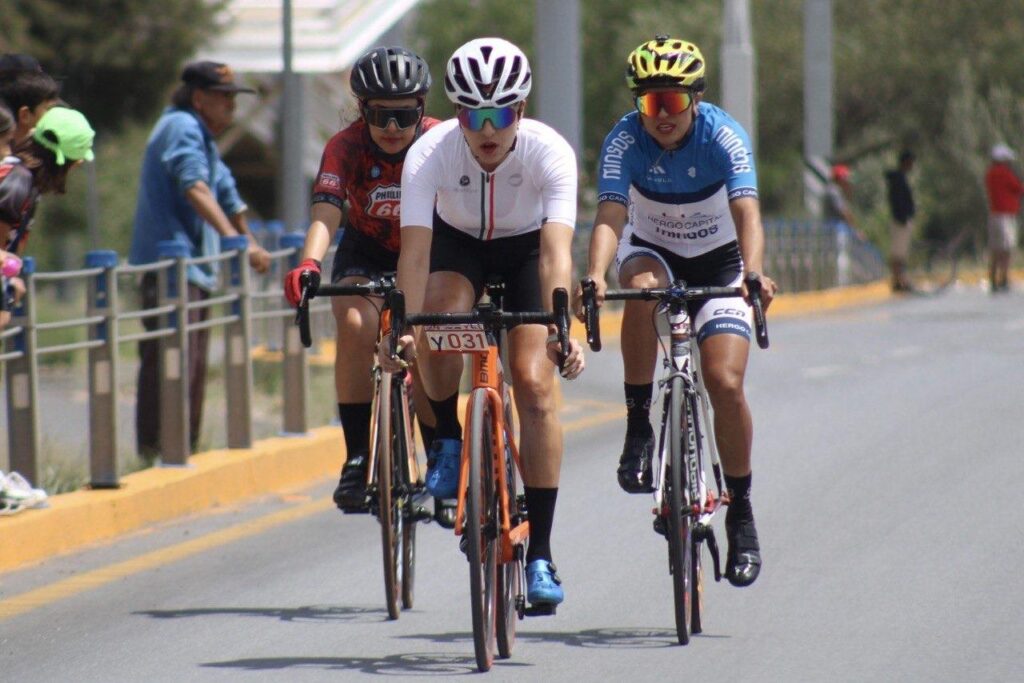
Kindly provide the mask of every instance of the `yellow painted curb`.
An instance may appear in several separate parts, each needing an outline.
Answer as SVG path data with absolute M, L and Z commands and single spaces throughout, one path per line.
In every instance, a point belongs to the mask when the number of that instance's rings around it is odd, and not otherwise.
M 154 523 L 228 504 L 269 492 L 296 487 L 338 472 L 344 456 L 342 431 L 338 426 L 313 429 L 308 436 L 277 437 L 260 441 L 252 449 L 220 450 L 194 455 L 186 468 L 152 468 L 124 476 L 121 488 L 114 490 L 84 490 L 50 497 L 48 508 L 24 511 L 13 516 L 0 518 L 0 571 L 5 571 L 145 527 Z

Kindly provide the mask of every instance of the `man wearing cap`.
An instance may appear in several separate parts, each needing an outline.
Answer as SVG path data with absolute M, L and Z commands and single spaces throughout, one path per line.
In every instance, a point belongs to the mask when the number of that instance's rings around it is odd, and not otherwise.
M 1017 215 L 1020 209 L 1024 186 L 1010 164 L 1016 157 L 1014 151 L 1005 144 L 996 144 L 991 151 L 991 163 L 985 177 L 985 183 L 989 202 L 988 241 L 990 256 L 990 264 L 989 268 L 991 291 L 995 293 L 1009 290 L 1008 276 L 1012 253 L 1017 245 L 1017 234 L 1018 230 Z
M 170 240 L 185 246 L 192 258 L 219 253 L 219 236 L 246 235 L 249 239 L 248 261 L 255 270 L 265 272 L 270 266 L 270 255 L 257 244 L 247 227 L 244 204 L 237 193 L 232 175 L 221 159 L 214 139 L 233 123 L 236 94 L 256 92 L 237 83 L 229 66 L 207 60 L 189 63 L 182 72 L 180 84 L 150 136 L 143 159 L 129 261 L 135 265 L 158 261 L 158 242 Z M 159 450 L 159 411 L 158 342 L 150 340 L 139 343 L 140 361 L 136 419 L 139 454 L 152 458 Z M 188 374 L 190 401 L 190 439 L 194 450 L 200 435 L 205 386 L 208 329 L 189 333 Z M 190 265 L 187 274 L 190 300 L 206 299 L 217 285 L 217 272 L 214 264 Z M 156 273 L 145 274 L 141 282 L 142 308 L 156 308 L 160 299 Z M 207 319 L 208 310 L 190 311 L 190 324 Z M 156 318 L 143 320 L 148 330 L 158 327 Z

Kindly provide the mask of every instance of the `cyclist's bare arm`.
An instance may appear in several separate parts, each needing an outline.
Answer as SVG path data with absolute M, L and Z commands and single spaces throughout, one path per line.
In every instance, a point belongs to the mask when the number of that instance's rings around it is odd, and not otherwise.
M 753 197 L 741 197 L 729 201 L 730 210 L 736 228 L 737 240 L 746 271 L 761 274 L 762 288 L 761 298 L 765 309 L 769 306 L 774 296 L 776 288 L 774 281 L 764 275 L 763 270 L 765 241 L 758 200 Z
M 303 252 L 303 259 L 314 259 L 322 262 L 335 235 L 343 217 L 341 209 L 327 202 L 317 202 L 310 208 L 311 221 L 306 236 Z
M 625 225 L 628 219 L 628 208 L 619 202 L 603 201 L 598 204 L 589 250 L 589 262 L 587 274 L 595 282 L 598 306 L 600 306 L 607 288 L 605 276 L 615 254 Z M 582 315 L 582 306 L 580 302 L 580 292 L 577 286 L 575 306 L 578 315 Z
M 540 229 L 540 243 L 539 273 L 544 310 L 552 310 L 551 294 L 557 287 L 571 291 L 572 264 L 571 245 L 574 231 L 570 226 L 555 222 L 546 222 Z M 560 367 L 561 374 L 568 379 L 574 379 L 583 371 L 585 362 L 581 343 L 571 339 L 569 353 L 565 358 Z M 557 366 L 559 361 L 557 342 L 548 342 L 548 355 Z M 548 333 L 552 334 L 556 332 L 555 326 L 549 326 Z
M 424 226 L 407 226 L 401 228 L 401 248 L 398 261 L 396 287 L 405 293 L 406 315 L 422 313 L 429 270 L 432 230 Z M 404 366 L 403 360 L 391 358 L 386 344 L 381 344 L 378 348 L 378 362 L 386 371 L 394 372 Z M 399 341 L 404 350 L 403 356 L 410 361 L 415 359 L 416 353 L 414 335 L 404 335 Z

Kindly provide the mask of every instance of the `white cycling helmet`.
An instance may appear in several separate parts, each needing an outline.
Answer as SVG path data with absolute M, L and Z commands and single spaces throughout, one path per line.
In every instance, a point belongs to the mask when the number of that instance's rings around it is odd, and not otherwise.
M 445 90 L 448 97 L 453 103 L 470 108 L 503 107 L 525 100 L 529 94 L 532 83 L 530 67 L 526 56 L 517 46 L 503 39 L 491 37 L 471 40 L 456 50 L 448 62 L 445 77 Z

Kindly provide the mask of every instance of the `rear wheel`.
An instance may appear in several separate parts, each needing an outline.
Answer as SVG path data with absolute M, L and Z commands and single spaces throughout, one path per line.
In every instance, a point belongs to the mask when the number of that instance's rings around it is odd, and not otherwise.
M 670 572 L 673 580 L 675 618 L 678 641 L 681 645 L 689 644 L 692 613 L 692 548 L 691 517 L 686 495 L 684 469 L 690 456 L 696 454 L 690 453 L 692 431 L 687 413 L 687 405 L 682 377 L 676 376 L 671 379 L 669 394 L 669 479 L 666 493 L 669 505 L 668 543 Z
M 497 565 L 497 585 L 500 592 L 497 599 L 497 642 L 499 657 L 504 658 L 510 657 L 516 639 L 516 622 L 518 618 L 516 599 L 522 593 L 521 580 L 522 574 L 521 565 L 523 561 L 523 547 L 514 548 L 513 561 Z M 511 447 L 507 445 L 503 458 L 512 529 L 518 524 L 517 485 L 516 466 L 511 451 Z M 508 430 L 506 434 L 507 440 L 512 438 L 513 427 L 510 404 L 506 403 L 506 423 Z M 496 520 L 500 519 L 500 498 L 495 509 Z
M 479 671 L 488 671 L 493 663 L 496 639 L 497 565 L 497 543 L 493 513 L 495 506 L 496 490 L 494 481 L 492 420 L 490 404 L 486 391 L 478 390 L 472 393 L 472 415 L 470 427 L 470 446 L 469 473 L 465 507 L 466 523 L 462 531 L 467 535 L 467 552 L 470 570 L 471 606 L 475 654 Z
M 380 521 L 383 556 L 383 567 L 387 608 L 390 619 L 398 619 L 400 612 L 399 602 L 401 590 L 401 579 L 398 566 L 399 554 L 399 546 L 402 530 L 402 516 L 392 486 L 394 476 L 395 446 L 392 405 L 393 394 L 390 386 L 379 386 L 378 391 L 376 450 L 378 517 Z

